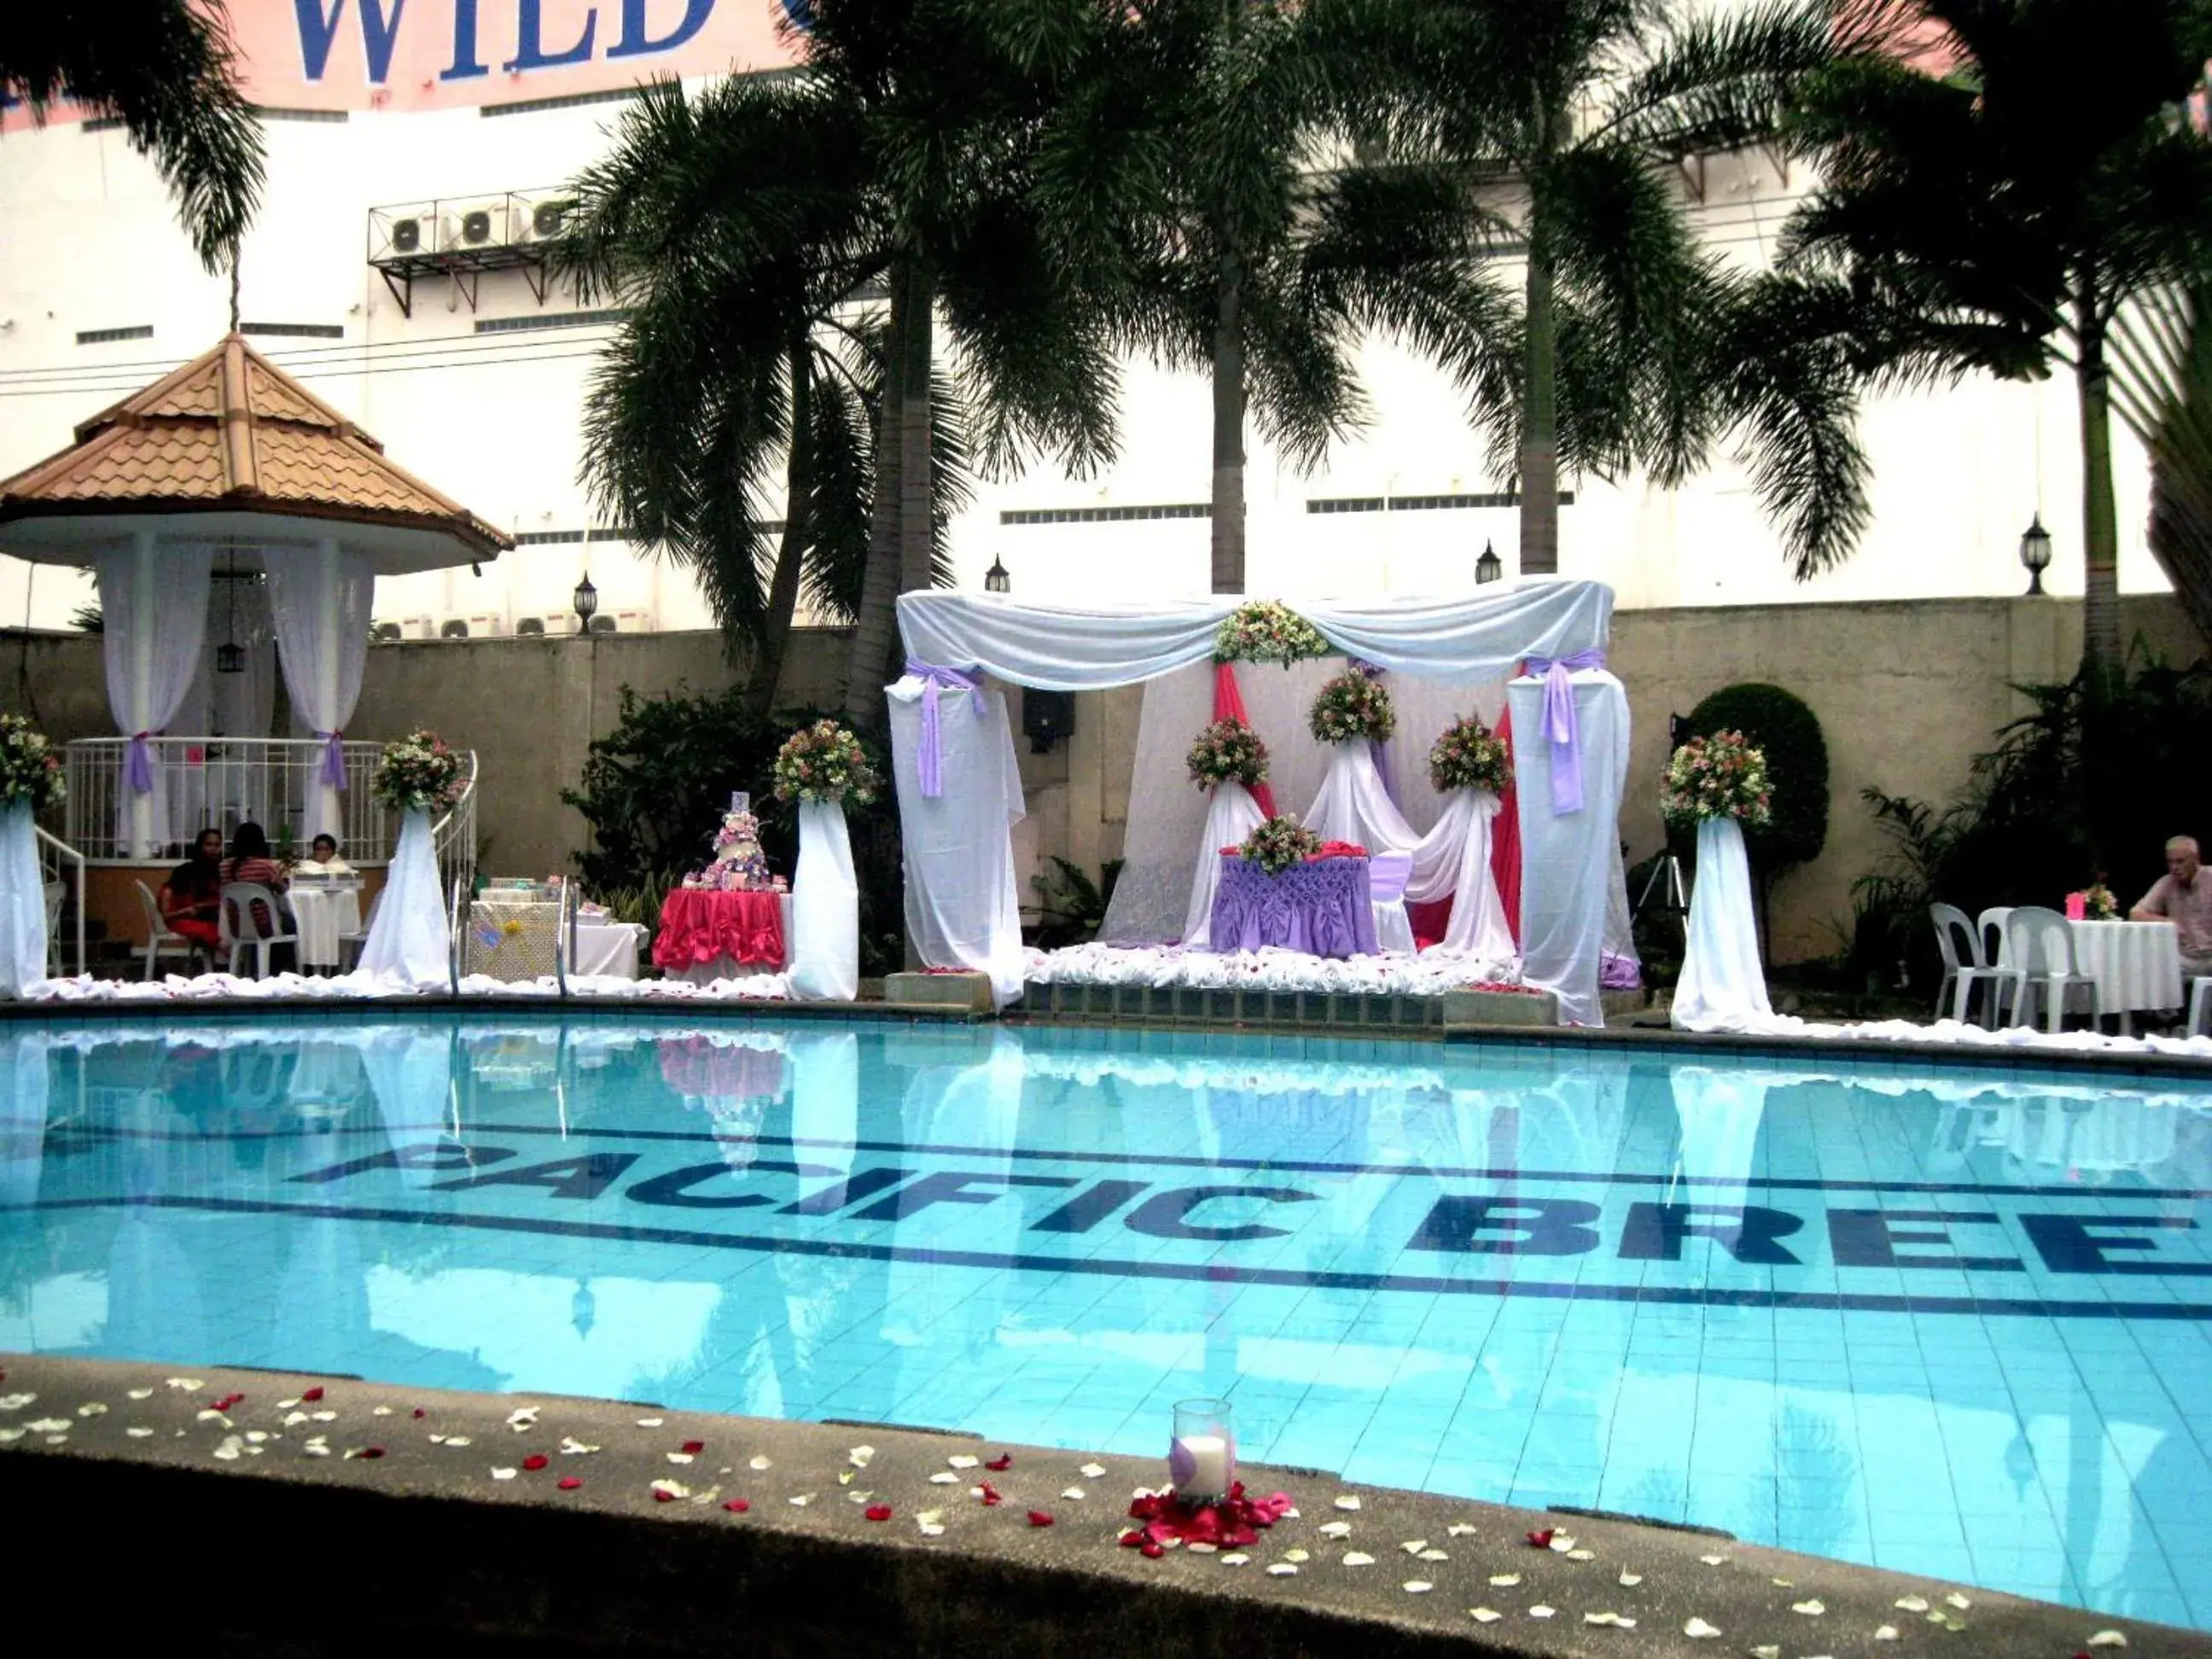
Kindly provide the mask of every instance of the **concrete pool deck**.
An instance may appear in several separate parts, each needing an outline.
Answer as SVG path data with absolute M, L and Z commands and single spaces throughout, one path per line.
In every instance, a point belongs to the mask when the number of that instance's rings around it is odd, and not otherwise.
M 306 1374 L 33 1357 L 0 1358 L 0 1474 L 19 1608 L 44 1604 L 110 1647 L 153 1638 L 167 1651 L 303 1655 L 377 1650 L 411 1639 L 428 1652 L 720 1652 L 811 1656 L 841 1649 L 993 1656 L 1348 1655 L 1643 1656 L 1946 1656 L 1948 1659 L 2069 1659 L 2072 1655 L 2212 1656 L 2212 1637 L 1631 1521 L 1545 1513 L 1345 1483 L 1307 1470 L 1248 1468 L 1254 1492 L 1287 1491 L 1301 1512 L 1261 1534 L 1243 1565 L 1179 1548 L 1153 1560 L 1117 1545 L 1133 1490 L 1164 1479 L 1158 1462 L 1005 1444 L 885 1426 L 785 1423 L 570 1397 L 449 1393 Z M 1577 1558 L 1526 1539 L 1547 1526 L 1573 1536 Z M 970 1494 L 979 1480 L 1004 1494 L 995 1507 Z M 942 1532 L 926 1535 L 916 1516 L 935 1510 Z

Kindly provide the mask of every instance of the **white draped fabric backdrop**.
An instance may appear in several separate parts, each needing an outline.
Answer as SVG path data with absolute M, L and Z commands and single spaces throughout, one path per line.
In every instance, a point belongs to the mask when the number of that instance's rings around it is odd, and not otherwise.
M 801 800 L 798 808 L 799 849 L 792 885 L 793 939 L 788 942 L 790 994 L 799 1000 L 851 1001 L 858 998 L 858 895 L 847 820 L 842 803 Z
M 312 548 L 271 549 L 264 552 L 271 618 L 295 720 L 302 735 L 322 736 L 343 732 L 358 702 L 371 620 L 374 574 L 366 556 L 340 549 L 335 541 L 325 539 Z M 313 786 L 303 793 L 307 809 L 300 839 L 304 842 L 320 832 L 343 836 L 343 814 L 337 789 L 323 781 L 318 760 Z M 363 780 L 349 780 L 349 787 L 366 787 Z
M 1698 823 L 1696 869 L 1686 931 L 1686 956 L 1672 1005 L 1671 1023 L 1682 1029 L 1705 1031 L 1746 1030 L 1771 1016 L 1760 959 L 1747 857 L 1741 826 L 1734 818 L 1708 818 Z
M 404 812 L 399 837 L 356 971 L 384 985 L 410 990 L 433 990 L 451 984 L 449 915 L 435 860 L 429 813 L 422 808 Z
M 0 995 L 21 997 L 30 985 L 46 977 L 47 939 L 45 899 L 32 809 L 27 802 L 0 807 Z
M 204 542 L 159 542 L 151 532 L 139 532 L 124 545 L 101 550 L 94 559 L 102 618 L 105 678 L 111 713 L 125 738 L 159 733 L 171 726 L 194 678 L 204 638 L 212 547 Z M 115 836 L 129 856 L 156 859 L 180 833 L 171 823 L 163 768 L 149 761 L 150 789 L 134 787 L 127 750 L 124 778 L 117 793 Z

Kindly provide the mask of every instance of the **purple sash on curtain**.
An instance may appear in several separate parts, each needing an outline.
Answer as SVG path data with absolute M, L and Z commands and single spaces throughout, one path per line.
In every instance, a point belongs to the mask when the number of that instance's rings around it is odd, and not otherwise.
M 312 735 L 325 742 L 325 746 L 319 774 L 319 782 L 340 792 L 347 789 L 349 781 L 341 731 L 317 732 Z
M 125 775 L 127 785 L 134 793 L 150 795 L 155 787 L 155 775 L 149 738 L 153 734 L 149 730 L 132 733 L 126 749 Z
M 1581 811 L 1583 800 L 1578 717 L 1570 676 L 1573 671 L 1604 668 L 1607 657 L 1602 650 L 1590 649 L 1565 658 L 1526 659 L 1526 672 L 1544 679 L 1544 698 L 1540 724 L 1541 733 L 1551 744 L 1551 799 L 1555 817 Z
M 905 665 L 906 674 L 927 682 L 921 704 L 919 738 L 916 758 L 917 775 L 922 796 L 932 799 L 942 797 L 942 728 L 938 701 L 941 688 L 968 691 L 974 714 L 980 720 L 986 712 L 979 665 L 970 665 L 964 670 L 908 659 Z

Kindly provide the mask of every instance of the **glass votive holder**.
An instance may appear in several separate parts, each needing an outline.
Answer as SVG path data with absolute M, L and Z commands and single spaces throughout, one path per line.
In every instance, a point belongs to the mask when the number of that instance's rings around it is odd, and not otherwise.
M 1201 1398 L 1177 1402 L 1173 1408 L 1173 1431 L 1169 1455 L 1170 1481 L 1178 1499 L 1194 1506 L 1216 1503 L 1228 1495 L 1236 1478 L 1236 1451 L 1231 1404 L 1224 1399 Z

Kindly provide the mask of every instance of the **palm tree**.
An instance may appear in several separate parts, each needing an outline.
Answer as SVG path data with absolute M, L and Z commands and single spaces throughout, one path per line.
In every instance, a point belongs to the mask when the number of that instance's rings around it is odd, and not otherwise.
M 2144 446 L 2153 461 L 2153 483 L 2148 543 L 2201 639 L 2212 648 L 2212 289 L 2155 290 L 2120 314 L 2112 341 L 2113 408 Z
M 1358 78 L 1392 94 L 1378 113 L 1392 154 L 1456 167 L 1478 199 L 1492 260 L 1460 308 L 1466 326 L 1437 346 L 1468 395 L 1473 417 L 1491 434 L 1493 465 L 1518 477 L 1522 575 L 1555 574 L 1561 471 L 1609 477 L 1638 468 L 1670 487 L 1705 464 L 1717 444 L 1735 438 L 1748 453 L 1753 483 L 1802 577 L 1846 556 L 1865 521 L 1865 463 L 1852 431 L 1856 406 L 1847 353 L 1802 316 L 1806 296 L 1785 278 L 1736 272 L 1700 249 L 1676 202 L 1676 167 L 1702 155 L 1749 148 L 1778 131 L 1795 88 L 1837 50 L 1831 8 L 1822 0 L 1767 0 L 1719 15 L 1692 15 L 1675 0 L 1405 0 L 1370 23 L 1359 0 L 1314 0 L 1315 25 L 1364 36 L 1372 66 Z M 1517 297 L 1496 272 L 1511 263 L 1522 267 Z
M 90 113 L 118 119 L 136 149 L 150 156 L 173 194 L 196 251 L 211 274 L 228 268 L 258 204 L 264 174 L 259 124 L 234 85 L 232 47 L 222 0 L 40 0 L 8 8 L 0 17 L 0 89 L 28 106 L 34 119 L 42 119 L 54 100 L 67 99 Z
M 2063 362 L 2076 378 L 2083 462 L 2084 668 L 2099 682 L 2121 667 L 2111 422 L 2113 327 L 2130 302 L 2201 274 L 2212 228 L 2212 149 L 2181 112 L 2212 52 L 2212 9 L 2190 0 L 1865 0 L 1863 21 L 1895 52 L 1846 59 L 1811 85 L 1801 135 L 1819 151 L 1826 182 L 1791 222 L 1787 246 L 1794 263 L 1844 283 L 1876 320 L 1858 329 L 1858 349 L 1870 369 L 1896 375 L 1985 372 L 2037 379 Z

